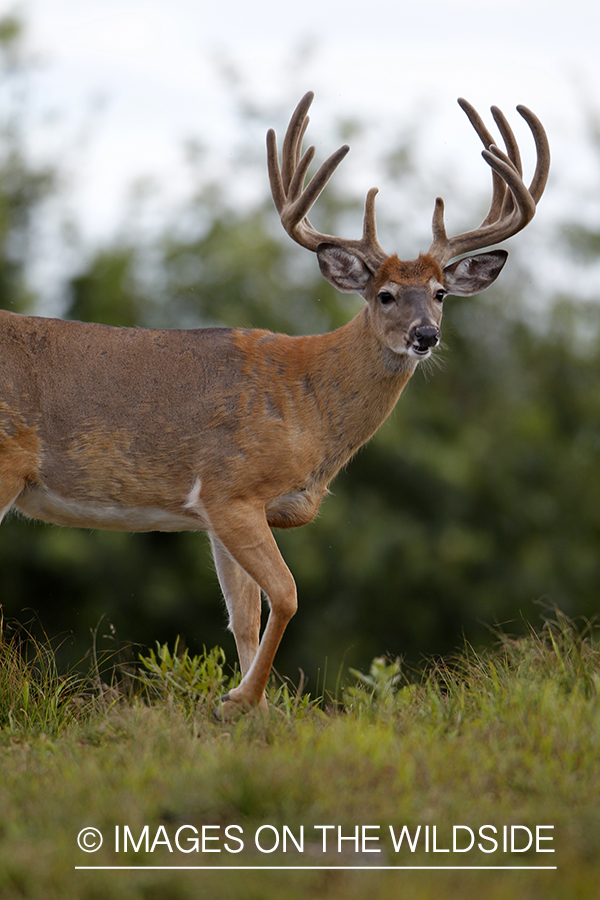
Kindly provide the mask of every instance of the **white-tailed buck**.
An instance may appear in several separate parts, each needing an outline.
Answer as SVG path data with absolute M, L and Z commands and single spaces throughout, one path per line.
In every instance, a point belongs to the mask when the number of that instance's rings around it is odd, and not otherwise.
M 295 582 L 279 551 L 270 529 L 301 526 L 313 519 L 332 479 L 389 415 L 420 360 L 426 359 L 439 342 L 443 300 L 446 294 L 471 295 L 484 289 L 497 277 L 508 255 L 502 249 L 450 260 L 505 240 L 529 223 L 544 189 L 549 167 L 548 142 L 539 120 L 525 107 L 517 108 L 533 132 L 538 162 L 529 188 L 524 184 L 517 142 L 502 112 L 492 110 L 507 151 L 498 148 L 475 110 L 463 100 L 459 101 L 484 145 L 483 157 L 492 170 L 493 194 L 489 213 L 479 228 L 449 238 L 445 232 L 442 199 L 436 199 L 430 250 L 410 262 L 385 254 L 376 237 L 373 188 L 367 195 L 362 238 L 353 241 L 318 233 L 306 216 L 349 147 L 343 146 L 303 185 L 315 150 L 300 151 L 313 95 L 308 92 L 295 110 L 285 137 L 280 170 L 274 132 L 268 133 L 268 167 L 273 198 L 285 230 L 300 245 L 316 252 L 322 275 L 340 291 L 359 293 L 366 302 L 361 312 L 344 327 L 324 335 L 296 337 L 244 329 L 155 330 L 111 327 L 0 312 L 0 518 L 13 507 L 30 517 L 61 525 L 131 531 L 208 531 L 239 654 L 243 681 L 224 698 L 223 712 L 265 704 L 264 690 L 280 639 L 297 606 Z M 261 639 L 261 588 L 271 606 Z

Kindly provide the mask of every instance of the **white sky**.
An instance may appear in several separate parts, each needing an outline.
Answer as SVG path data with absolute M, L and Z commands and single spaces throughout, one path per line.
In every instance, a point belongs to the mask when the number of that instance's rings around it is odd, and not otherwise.
M 290 96 L 290 78 L 285 74 L 286 63 L 302 41 L 316 46 L 316 51 L 293 80 L 299 96 L 309 88 L 318 93 L 311 115 L 311 138 L 323 155 L 335 149 L 325 141 L 327 115 L 351 113 L 374 123 L 373 140 L 385 140 L 385 131 L 400 131 L 404 120 L 413 121 L 421 109 L 430 109 L 429 145 L 422 165 L 467 162 L 479 184 L 487 185 L 490 173 L 478 157 L 480 147 L 455 99 L 463 94 L 483 112 L 496 103 L 517 123 L 521 122 L 513 107 L 522 102 L 531 107 L 548 127 L 553 153 L 552 181 L 544 201 L 548 208 L 581 189 L 588 164 L 582 139 L 585 105 L 600 109 L 600 3 L 596 0 L 504 0 L 500 3 L 471 0 L 311 0 L 293 4 L 280 0 L 26 0 L 14 3 L 0 0 L 0 10 L 20 12 L 27 25 L 28 44 L 43 63 L 35 83 L 36 104 L 61 115 L 63 126 L 38 130 L 36 150 L 41 155 L 59 146 L 65 135 L 90 121 L 91 140 L 78 155 L 69 160 L 74 180 L 76 210 L 87 235 L 94 239 L 112 233 L 122 217 L 127 184 L 152 173 L 176 192 L 180 186 L 183 140 L 194 136 L 217 143 L 224 157 L 230 152 L 224 88 L 215 73 L 214 57 L 224 53 L 242 70 L 256 98 L 277 105 Z M 362 192 L 374 182 L 372 176 L 350 169 Z M 102 98 L 102 112 L 90 120 L 89 109 Z M 528 144 L 527 128 L 517 134 Z

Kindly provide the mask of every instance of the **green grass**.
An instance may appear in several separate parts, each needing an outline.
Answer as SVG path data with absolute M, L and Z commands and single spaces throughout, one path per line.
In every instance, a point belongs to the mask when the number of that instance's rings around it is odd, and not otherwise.
M 539 633 L 515 641 L 502 636 L 495 651 L 481 654 L 468 647 L 454 660 L 431 663 L 418 679 L 408 677 L 399 661 L 375 659 L 368 673 L 352 673 L 338 697 L 316 700 L 282 682 L 271 684 L 269 715 L 253 714 L 223 726 L 211 716 L 216 700 L 232 678 L 219 648 L 195 657 L 159 647 L 143 660 L 127 691 L 101 685 L 97 672 L 91 677 L 59 676 L 48 645 L 5 641 L 0 648 L 0 897 L 48 900 L 242 898 L 423 898 L 594 898 L 600 896 L 600 653 L 591 634 L 558 615 Z M 80 871 L 76 865 L 264 866 L 551 865 L 554 871 L 281 870 L 277 871 Z M 432 852 L 434 825 L 438 849 L 451 847 L 453 825 L 469 826 L 487 849 L 477 830 L 484 825 L 496 826 L 500 848 L 495 852 Z M 541 833 L 555 853 L 503 853 L 502 828 L 555 826 Z M 180 852 L 174 841 L 180 827 L 192 826 L 216 852 Z M 85 853 L 77 847 L 77 833 L 91 825 L 103 832 L 104 844 L 97 853 Z M 350 840 L 337 845 L 337 826 L 346 838 L 367 825 L 366 836 L 381 838 L 364 846 L 382 853 L 356 852 Z M 413 838 L 421 825 L 418 850 L 394 850 L 389 827 L 398 834 L 405 824 Z M 261 834 L 265 851 L 288 828 L 288 852 L 261 853 L 253 843 L 256 830 L 266 825 Z M 141 850 L 122 852 L 125 825 Z M 290 833 L 298 840 L 304 827 L 304 852 L 294 851 Z M 150 845 L 158 838 L 154 851 L 145 853 L 143 837 L 146 824 Z M 324 854 L 321 825 L 333 825 Z M 191 827 L 180 832 L 182 847 L 194 835 Z M 118 825 L 122 850 L 113 848 Z M 431 850 L 424 851 L 427 826 Z

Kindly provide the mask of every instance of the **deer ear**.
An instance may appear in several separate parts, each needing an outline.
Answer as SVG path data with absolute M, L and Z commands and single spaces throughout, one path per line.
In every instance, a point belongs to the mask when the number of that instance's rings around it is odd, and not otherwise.
M 321 243 L 317 248 L 317 256 L 322 276 L 331 283 L 334 287 L 343 292 L 355 292 L 362 293 L 365 289 L 372 276 L 373 275 L 356 254 L 346 249 L 332 243 Z
M 443 283 L 449 294 L 460 296 L 469 296 L 481 292 L 496 280 L 506 261 L 508 254 L 506 250 L 497 250 L 464 258 L 446 267 L 443 271 Z

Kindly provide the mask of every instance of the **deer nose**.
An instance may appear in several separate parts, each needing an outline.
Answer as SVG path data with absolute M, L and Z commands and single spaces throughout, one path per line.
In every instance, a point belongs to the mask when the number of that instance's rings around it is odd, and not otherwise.
M 439 343 L 440 337 L 440 329 L 436 326 L 426 325 L 416 326 L 413 332 L 414 341 L 422 349 L 435 347 Z

